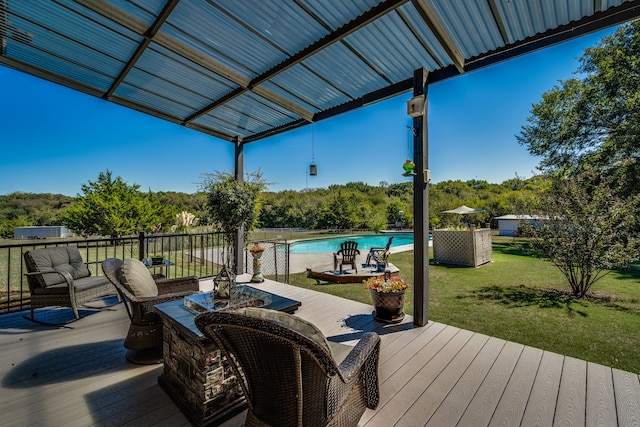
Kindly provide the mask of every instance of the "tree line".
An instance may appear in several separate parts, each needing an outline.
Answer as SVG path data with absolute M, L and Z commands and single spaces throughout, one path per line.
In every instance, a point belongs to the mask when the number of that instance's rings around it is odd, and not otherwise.
M 142 192 L 136 184 L 130 184 L 106 171 L 99 174 L 98 179 L 82 185 L 82 193 L 74 197 L 58 194 L 16 192 L 0 196 L 0 236 L 11 239 L 14 227 L 27 226 L 64 225 L 70 228 L 84 231 L 86 235 L 125 235 L 140 231 L 170 231 L 179 213 L 185 211 L 194 214 L 204 226 L 213 224 L 207 206 L 207 192 L 202 190 L 192 194 L 177 192 Z M 412 183 L 408 182 L 389 184 L 382 181 L 377 187 L 359 181 L 322 188 L 301 190 L 263 191 L 260 195 L 260 211 L 256 221 L 256 227 L 267 228 L 349 229 L 362 229 L 381 230 L 401 219 L 405 227 L 413 226 L 413 212 Z M 487 211 L 473 216 L 472 221 L 482 224 L 489 222 L 496 216 L 507 214 L 527 214 L 527 202 L 539 191 L 543 177 L 524 178 L 517 177 L 499 184 L 492 184 L 482 180 L 461 181 L 457 180 L 446 181 L 430 185 L 430 225 L 440 227 L 459 224 L 461 217 L 441 212 L 464 204 Z

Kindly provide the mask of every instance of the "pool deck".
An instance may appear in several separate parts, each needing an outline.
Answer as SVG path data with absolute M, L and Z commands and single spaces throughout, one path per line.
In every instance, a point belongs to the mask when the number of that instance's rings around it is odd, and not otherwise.
M 307 268 L 307 272 L 309 277 L 336 283 L 356 283 L 361 282 L 371 277 L 380 276 L 384 275 L 384 271 L 378 271 L 376 265 L 368 265 L 361 263 L 359 269 L 344 269 L 341 271 L 334 270 L 333 264 L 317 265 L 313 268 Z M 386 269 L 390 271 L 393 278 L 399 276 L 399 269 L 391 263 L 388 263 Z
M 309 270 L 316 271 L 329 271 L 333 269 L 333 252 L 329 252 L 325 253 L 290 253 L 289 258 L 289 273 L 301 273 Z M 414 250 L 414 245 L 412 244 L 393 247 L 390 250 L 391 254 L 405 251 Z M 359 265 L 365 264 L 367 251 L 358 257 Z

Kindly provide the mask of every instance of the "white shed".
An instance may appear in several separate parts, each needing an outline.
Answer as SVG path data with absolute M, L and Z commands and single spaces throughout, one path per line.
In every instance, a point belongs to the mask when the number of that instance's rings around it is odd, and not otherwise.
M 14 239 L 36 239 L 57 238 L 70 237 L 71 233 L 63 226 L 28 226 L 24 227 L 14 227 Z
M 518 236 L 519 225 L 521 221 L 529 221 L 530 223 L 539 222 L 540 220 L 540 216 L 534 215 L 505 215 L 493 218 L 498 221 L 498 236 Z

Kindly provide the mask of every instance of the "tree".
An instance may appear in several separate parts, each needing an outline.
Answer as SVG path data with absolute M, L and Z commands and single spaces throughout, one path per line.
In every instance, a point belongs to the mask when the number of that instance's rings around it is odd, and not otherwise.
M 535 251 L 547 257 L 565 276 L 575 296 L 579 298 L 584 297 L 592 285 L 615 268 L 624 267 L 635 258 L 635 241 L 633 231 L 633 226 L 637 210 L 635 200 L 620 197 L 612 193 L 611 188 L 616 185 L 610 178 L 601 178 L 596 169 L 592 168 L 579 174 L 564 178 L 556 177 L 549 190 L 541 195 L 538 213 L 541 219 L 538 224 L 523 223 L 521 226 L 526 236 L 531 237 L 529 244 Z
M 319 210 L 317 223 L 319 228 L 336 229 L 350 229 L 355 228 L 357 217 L 356 210 L 356 206 L 353 198 L 346 196 L 341 190 L 334 188 L 334 192 L 326 199 Z
M 638 194 L 640 175 L 640 83 L 640 20 L 622 26 L 611 35 L 603 38 L 599 44 L 584 51 L 578 71 L 581 78 L 568 79 L 544 94 L 541 101 L 533 106 L 532 115 L 527 119 L 529 124 L 523 127 L 518 139 L 519 143 L 526 146 L 531 154 L 541 157 L 540 168 L 546 173 L 577 174 L 587 167 L 595 167 L 604 175 L 615 177 L 612 182 L 617 186 L 611 189 L 622 196 Z
M 221 229 L 230 248 L 237 232 L 242 229 L 245 239 L 253 228 L 259 215 L 261 207 L 259 198 L 262 191 L 266 189 L 267 184 L 263 179 L 260 171 L 246 175 L 244 182 L 238 182 L 231 172 L 216 172 L 209 174 L 204 174 L 201 187 L 207 194 L 207 204 L 209 216 L 214 223 Z M 233 272 L 235 269 L 235 260 L 232 252 L 227 252 L 227 263 Z
M 157 214 L 159 208 L 153 205 L 148 197 L 139 191 L 139 184 L 129 185 L 119 176 L 113 179 L 111 172 L 109 170 L 100 173 L 96 182 L 91 181 L 81 186 L 83 195 L 78 195 L 76 200 L 72 204 L 62 215 L 63 224 L 71 230 L 84 236 L 97 235 L 115 237 L 132 234 L 137 231 L 150 230 L 151 226 L 161 222 Z
M 14 228 L 19 227 L 23 227 L 32 225 L 28 220 L 26 216 L 21 217 L 13 218 L 0 223 L 0 237 L 7 238 L 13 238 L 14 234 Z

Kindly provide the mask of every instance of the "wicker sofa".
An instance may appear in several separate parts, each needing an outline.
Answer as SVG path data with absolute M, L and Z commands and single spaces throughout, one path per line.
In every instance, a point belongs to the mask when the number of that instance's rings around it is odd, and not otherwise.
M 27 271 L 26 275 L 30 291 L 31 305 L 31 320 L 35 321 L 34 309 L 53 306 L 70 307 L 73 311 L 76 321 L 80 317 L 77 307 L 97 298 L 116 294 L 116 290 L 107 278 L 103 276 L 92 276 L 79 251 L 76 246 L 59 246 L 61 247 L 43 248 L 26 251 L 23 255 Z

